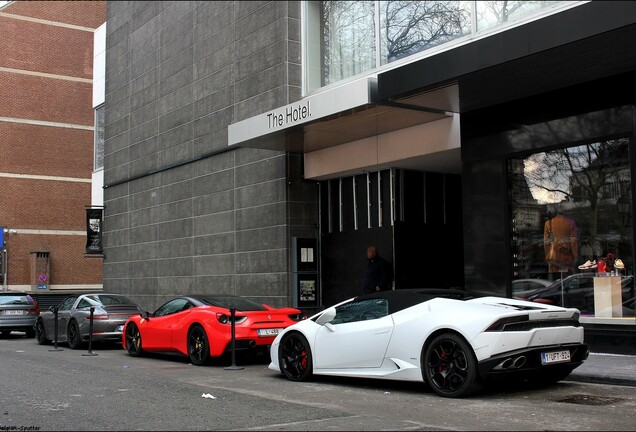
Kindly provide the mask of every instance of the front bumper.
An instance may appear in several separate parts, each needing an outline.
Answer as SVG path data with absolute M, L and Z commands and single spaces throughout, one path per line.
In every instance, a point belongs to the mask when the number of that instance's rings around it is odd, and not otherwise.
M 557 369 L 568 369 L 572 370 L 581 365 L 589 354 L 589 348 L 587 344 L 581 343 L 569 343 L 525 348 L 498 354 L 487 359 L 483 360 L 478 363 L 479 373 L 481 377 L 487 379 L 513 375 L 522 375 L 542 370 Z M 570 361 L 563 363 L 556 363 L 547 365 L 543 365 L 541 361 L 541 353 L 547 352 L 564 351 L 567 350 L 570 352 Z M 522 365 L 519 368 L 514 366 L 515 359 L 525 358 Z M 506 362 L 509 358 L 512 360 L 512 365 L 506 367 L 502 367 L 502 363 Z

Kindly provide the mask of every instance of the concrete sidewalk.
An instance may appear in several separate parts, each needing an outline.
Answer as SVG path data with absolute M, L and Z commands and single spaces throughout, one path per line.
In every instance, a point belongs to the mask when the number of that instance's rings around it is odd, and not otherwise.
M 591 353 L 586 361 L 580 366 L 572 372 L 566 380 L 573 381 L 596 383 L 621 385 L 630 386 L 636 386 L 636 356 L 611 354 Z

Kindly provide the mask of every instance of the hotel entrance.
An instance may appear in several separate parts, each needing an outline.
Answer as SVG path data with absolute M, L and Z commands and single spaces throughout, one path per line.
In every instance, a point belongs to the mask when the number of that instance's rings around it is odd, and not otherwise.
M 366 251 L 369 245 L 377 246 L 379 255 L 388 262 L 390 269 L 391 286 L 395 289 L 416 288 L 463 288 L 463 254 L 461 177 L 457 174 L 392 168 L 324 181 L 320 182 L 320 229 L 322 273 L 322 304 L 331 304 L 362 294 L 363 275 L 367 264 Z

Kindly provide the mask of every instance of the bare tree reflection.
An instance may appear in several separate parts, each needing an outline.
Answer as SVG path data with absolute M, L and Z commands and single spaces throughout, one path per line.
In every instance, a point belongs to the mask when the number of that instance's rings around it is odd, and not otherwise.
M 464 2 L 454 1 L 384 1 L 380 3 L 383 10 L 383 19 L 381 23 L 385 41 L 386 58 L 390 62 L 414 54 L 451 40 L 470 32 L 470 11 Z

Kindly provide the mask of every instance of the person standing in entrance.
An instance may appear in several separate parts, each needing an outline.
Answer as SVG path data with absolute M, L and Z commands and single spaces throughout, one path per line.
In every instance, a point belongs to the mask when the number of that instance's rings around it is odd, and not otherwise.
M 383 258 L 379 256 L 377 247 L 372 245 L 367 248 L 367 256 L 368 262 L 364 276 L 363 288 L 364 294 L 369 294 L 378 291 L 383 291 L 388 289 L 387 267 L 387 263 Z

